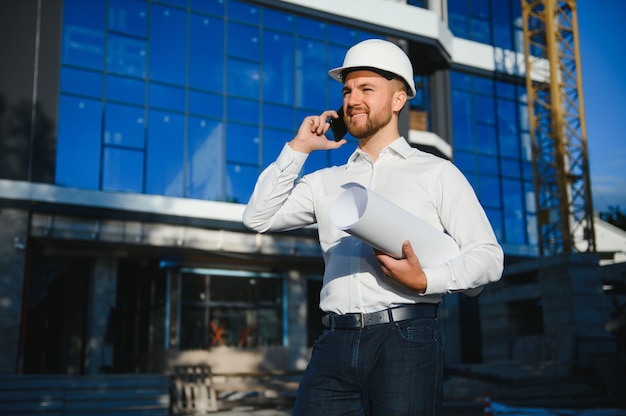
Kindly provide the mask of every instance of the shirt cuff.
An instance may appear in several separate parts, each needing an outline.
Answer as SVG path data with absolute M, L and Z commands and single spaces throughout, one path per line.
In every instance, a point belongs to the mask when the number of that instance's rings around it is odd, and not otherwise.
M 293 150 L 286 142 L 281 152 L 278 157 L 276 161 L 277 166 L 281 172 L 289 173 L 298 174 L 302 168 L 309 154 L 300 152 Z
M 444 266 L 442 267 L 430 268 L 424 270 L 427 278 L 427 286 L 426 290 L 422 295 L 431 295 L 435 294 L 439 295 L 448 293 L 448 281 L 446 267 Z

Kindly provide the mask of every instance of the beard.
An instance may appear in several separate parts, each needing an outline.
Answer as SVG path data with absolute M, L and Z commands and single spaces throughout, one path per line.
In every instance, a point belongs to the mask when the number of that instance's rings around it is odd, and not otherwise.
M 387 104 L 382 110 L 377 113 L 371 113 L 370 111 L 366 111 L 366 120 L 365 124 L 353 125 L 355 124 L 350 123 L 350 117 L 345 115 L 346 126 L 347 124 L 349 133 L 355 138 L 360 139 L 368 138 L 373 136 L 390 122 L 392 118 L 391 104 Z M 348 110 L 348 114 L 352 113 Z

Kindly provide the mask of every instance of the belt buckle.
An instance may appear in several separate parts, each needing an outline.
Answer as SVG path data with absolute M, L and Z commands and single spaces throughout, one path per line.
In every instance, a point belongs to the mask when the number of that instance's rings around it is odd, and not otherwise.
M 365 325 L 365 314 L 362 312 L 359 313 L 360 319 L 360 328 L 361 330 L 364 329 Z

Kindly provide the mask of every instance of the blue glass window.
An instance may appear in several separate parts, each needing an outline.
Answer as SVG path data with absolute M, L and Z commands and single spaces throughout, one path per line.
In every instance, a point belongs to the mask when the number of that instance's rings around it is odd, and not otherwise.
M 486 156 L 482 155 L 478 155 L 478 167 L 480 175 L 499 175 L 498 159 L 495 157 Z
M 60 83 L 62 91 L 69 93 L 94 97 L 102 97 L 103 77 L 102 73 L 82 70 L 66 67 L 61 68 L 61 79 Z
M 211 200 L 224 200 L 224 182 L 225 160 L 223 123 L 217 121 L 193 117 L 189 117 L 189 139 L 187 169 L 188 178 L 187 197 Z
M 526 243 L 526 236 L 524 224 L 524 200 L 522 190 L 522 185 L 520 181 L 507 180 L 503 180 L 503 192 L 504 210 L 503 208 L 505 227 L 505 240 L 507 243 L 522 244 Z
M 228 163 L 226 171 L 227 176 L 226 185 L 226 196 L 225 200 L 229 202 L 247 203 L 252 192 L 260 171 L 258 167 L 252 167 L 239 164 L 232 164 Z
M 498 177 L 490 176 L 480 176 L 480 183 L 479 198 L 482 204 L 486 207 L 496 208 L 500 208 L 502 204 L 501 199 L 500 180 Z
M 260 57 L 260 32 L 259 27 L 236 23 L 228 23 L 228 47 L 227 52 L 230 57 L 235 57 L 256 62 L 258 62 Z
M 240 2 L 235 0 L 229 0 L 227 5 L 229 18 L 256 25 L 258 25 L 260 17 L 260 12 L 258 7 L 254 5 L 247 3 Z
M 102 69 L 104 61 L 104 43 L 103 45 L 105 26 L 105 0 L 97 0 L 86 2 L 82 0 L 65 0 L 63 4 L 63 24 L 62 63 L 97 69 Z
M 150 58 L 150 79 L 157 80 L 175 84 L 184 85 L 186 78 L 186 70 L 187 52 L 186 41 L 187 37 L 186 22 L 186 12 L 169 7 L 159 6 L 153 6 L 151 14 L 150 37 L 151 37 Z
M 259 64 L 251 62 L 243 61 L 236 59 L 228 59 L 228 91 L 229 95 L 254 99 L 258 99 L 259 95 L 260 75 Z
M 263 107 L 263 125 L 280 129 L 288 129 L 291 131 L 295 131 L 297 122 L 295 118 L 295 113 L 293 107 L 289 106 L 284 106 L 265 104 Z
M 513 102 L 505 100 L 499 100 L 498 105 L 498 128 L 500 151 L 503 156 L 515 157 L 519 157 L 519 141 L 520 139 L 517 128 L 517 105 Z
M 320 40 L 326 40 L 326 23 L 316 20 L 300 16 L 296 16 L 296 32 L 301 36 L 307 37 Z
M 291 139 L 303 117 L 331 108 L 338 108 L 341 102 L 341 84 L 330 81 L 326 73 L 331 66 L 339 66 L 348 47 L 362 38 L 381 37 L 375 34 L 238 0 L 94 0 L 87 3 L 81 0 L 65 0 L 63 21 L 60 113 L 59 117 L 57 183 L 68 186 L 241 202 L 247 201 L 260 169 L 273 161 L 285 142 Z M 353 142 L 334 152 L 319 152 L 310 158 L 305 169 L 311 170 L 345 162 L 356 146 Z M 75 150 L 81 153 L 80 161 L 76 162 Z
M 146 38 L 147 18 L 146 2 L 137 0 L 109 0 L 109 19 L 108 24 L 110 30 Z
M 482 154 L 497 155 L 498 153 L 496 130 L 493 126 L 478 124 L 476 126 L 477 148 L 478 152 Z
M 473 122 L 473 103 L 472 94 L 463 91 L 453 90 L 452 93 L 452 114 L 454 130 L 453 142 L 456 149 L 463 150 L 474 150 L 475 146 Z
M 263 63 L 262 67 L 263 81 L 263 97 L 265 101 L 284 104 L 288 105 L 292 105 L 294 100 L 294 65 L 295 61 L 294 52 L 294 47 L 295 43 L 292 36 L 272 31 L 265 31 L 263 39 Z
M 264 128 L 263 133 L 262 160 L 263 160 L 262 167 L 265 168 L 276 159 L 286 143 L 293 137 L 293 131 L 289 130 L 281 130 L 268 128 Z
M 504 241 L 503 227 L 502 220 L 502 211 L 498 209 L 493 209 L 485 208 L 485 212 L 489 220 L 498 241 Z
M 184 156 L 184 140 L 185 134 L 184 123 L 184 116 L 154 110 L 149 112 L 146 170 L 146 193 L 179 197 L 183 197 L 184 181 L 184 172 L 183 168 Z
M 105 107 L 104 142 L 110 144 L 140 149 L 144 148 L 145 117 L 143 108 L 109 103 Z
M 145 104 L 146 90 L 145 82 L 146 81 L 114 76 L 106 76 L 106 96 L 108 99 L 140 105 Z
M 149 88 L 149 106 L 153 108 L 169 109 L 184 112 L 186 104 L 186 94 L 184 89 L 155 83 L 150 83 Z
M 329 78 L 327 74 L 328 69 L 325 54 L 321 52 L 326 50 L 324 43 L 306 39 L 298 39 L 296 48 L 297 60 L 296 70 L 297 82 L 300 88 L 296 92 L 296 102 L 298 106 L 313 109 L 317 111 L 326 107 L 326 99 L 325 94 L 320 93 L 320 89 L 325 90 Z
M 264 27 L 275 30 L 291 33 L 294 31 L 294 16 L 290 14 L 284 12 L 271 9 L 264 9 L 262 19 Z
M 351 28 L 332 24 L 328 24 L 328 40 L 334 43 L 341 45 L 344 52 L 350 47 L 355 44 L 359 41 L 359 33 L 355 30 Z M 332 60 L 330 67 L 335 67 Z M 336 66 L 340 66 L 341 62 L 340 60 Z
M 477 168 L 476 165 L 476 159 L 475 154 L 461 151 L 456 151 L 454 155 L 454 164 L 465 174 L 471 173 L 475 173 Z
M 501 162 L 502 171 L 502 175 L 508 177 L 517 179 L 521 179 L 521 165 L 519 160 L 509 159 L 502 159 Z
M 191 29 L 189 56 L 189 82 L 192 87 L 221 93 L 224 89 L 224 64 L 225 60 L 224 43 L 224 24 L 222 20 L 211 18 L 206 16 L 192 15 L 191 20 Z
M 189 91 L 189 112 L 193 114 L 205 115 L 221 119 L 223 115 L 223 96 L 215 94 L 196 92 L 198 91 Z
M 224 12 L 225 2 L 222 0 L 190 0 L 192 9 L 212 14 L 219 16 L 223 16 Z
M 100 101 L 65 96 L 61 95 L 59 106 L 56 170 L 55 182 L 61 185 L 89 189 L 99 189 L 101 136 L 102 108 Z
M 143 189 L 143 164 L 144 153 L 139 151 L 109 147 L 105 147 L 104 151 L 103 170 L 103 181 L 102 190 L 133 192 L 141 193 Z
M 113 73 L 134 77 L 144 78 L 146 74 L 146 41 L 128 37 L 110 34 L 108 38 L 107 55 L 107 70 Z
M 512 21 L 510 8 L 511 6 L 509 2 L 505 1 L 492 1 L 493 17 L 493 23 L 494 45 L 501 48 L 515 51 L 512 36 L 511 23 Z
M 235 162 L 257 166 L 259 163 L 259 150 L 260 140 L 258 126 L 245 125 L 237 123 L 227 123 L 226 158 L 227 162 Z

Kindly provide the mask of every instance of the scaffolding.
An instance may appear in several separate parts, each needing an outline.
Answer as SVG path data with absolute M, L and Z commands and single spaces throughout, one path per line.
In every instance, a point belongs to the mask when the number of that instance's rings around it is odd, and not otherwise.
M 574 252 L 596 252 L 586 132 L 583 101 L 576 2 L 572 0 L 522 0 L 522 10 L 530 129 L 533 151 L 533 160 L 540 249 L 541 255 L 545 257 Z

